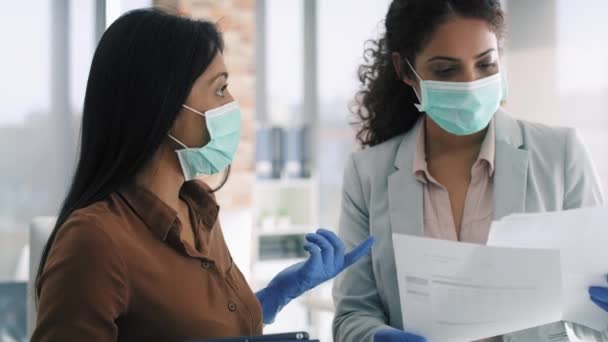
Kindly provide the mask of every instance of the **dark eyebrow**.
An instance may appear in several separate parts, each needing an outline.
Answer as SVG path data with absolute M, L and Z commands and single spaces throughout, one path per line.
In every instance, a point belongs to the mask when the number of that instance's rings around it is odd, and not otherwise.
M 213 84 L 216 80 L 222 77 L 225 77 L 223 78 L 228 79 L 229 75 L 227 72 L 222 72 L 218 74 L 209 81 L 209 84 Z
M 496 49 L 492 48 L 491 48 L 487 50 L 486 51 L 481 53 L 476 56 L 475 55 L 475 59 L 478 59 L 483 57 L 491 53 L 492 52 L 496 51 Z
M 442 56 L 435 56 L 426 61 L 428 62 L 433 62 L 431 61 L 441 60 L 453 62 L 458 62 L 461 60 L 460 59 L 452 57 Z M 479 59 L 497 50 L 495 48 L 491 48 L 475 56 L 475 59 Z
M 454 62 L 456 62 L 461 61 L 457 58 L 442 56 L 435 56 L 427 60 L 427 63 L 430 62 L 438 60 L 444 60 Z

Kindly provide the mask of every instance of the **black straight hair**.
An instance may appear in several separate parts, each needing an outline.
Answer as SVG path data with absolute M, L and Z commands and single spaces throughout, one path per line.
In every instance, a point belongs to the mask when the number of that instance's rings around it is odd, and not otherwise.
M 208 67 L 216 55 L 223 51 L 223 39 L 214 24 L 178 16 L 156 9 L 140 9 L 126 13 L 116 20 L 103 34 L 94 54 L 87 83 L 82 120 L 79 158 L 71 185 L 60 209 L 56 223 L 43 251 L 36 278 L 36 299 L 40 294 L 40 281 L 47 258 L 58 230 L 73 212 L 103 199 L 134 179 L 135 175 L 150 161 L 165 139 L 190 91 L 195 81 Z

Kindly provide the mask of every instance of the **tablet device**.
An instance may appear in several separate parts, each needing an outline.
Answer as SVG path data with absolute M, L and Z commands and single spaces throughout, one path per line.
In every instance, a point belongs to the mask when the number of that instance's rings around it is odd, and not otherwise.
M 272 334 L 268 335 L 254 336 L 248 336 L 232 337 L 215 339 L 211 339 L 193 340 L 189 342 L 291 342 L 310 341 L 308 333 L 304 332 L 289 332 L 291 333 Z

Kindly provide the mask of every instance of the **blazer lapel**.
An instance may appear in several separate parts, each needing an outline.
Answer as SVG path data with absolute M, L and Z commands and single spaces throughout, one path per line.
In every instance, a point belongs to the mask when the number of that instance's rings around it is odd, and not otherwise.
M 423 186 L 412 174 L 416 140 L 417 136 L 422 120 L 419 120 L 418 124 L 406 134 L 397 150 L 395 158 L 395 172 L 388 176 L 388 190 L 389 212 L 392 233 L 422 236 L 424 234 L 423 223 Z
M 525 212 L 526 186 L 528 178 L 529 156 L 529 152 L 523 148 L 524 144 L 521 128 L 515 119 L 500 110 L 495 116 L 496 124 L 496 143 L 494 185 L 494 218 L 499 219 L 507 215 L 514 213 L 520 213 Z

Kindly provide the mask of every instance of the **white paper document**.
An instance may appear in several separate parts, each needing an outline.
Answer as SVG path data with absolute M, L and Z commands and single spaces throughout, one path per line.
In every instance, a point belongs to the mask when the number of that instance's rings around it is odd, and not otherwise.
M 561 255 L 562 291 L 562 301 L 563 320 L 587 326 L 593 329 L 602 331 L 608 328 L 608 314 L 589 300 L 588 286 L 608 286 L 606 279 L 608 272 L 608 208 L 598 207 L 549 213 L 531 214 L 519 214 L 506 217 L 492 224 L 488 241 L 488 245 L 510 247 L 553 249 L 559 250 Z
M 478 245 L 394 234 L 393 239 L 401 305 L 405 330 L 425 337 L 430 342 L 471 341 L 503 334 L 561 320 L 561 271 L 559 251 L 490 247 Z

